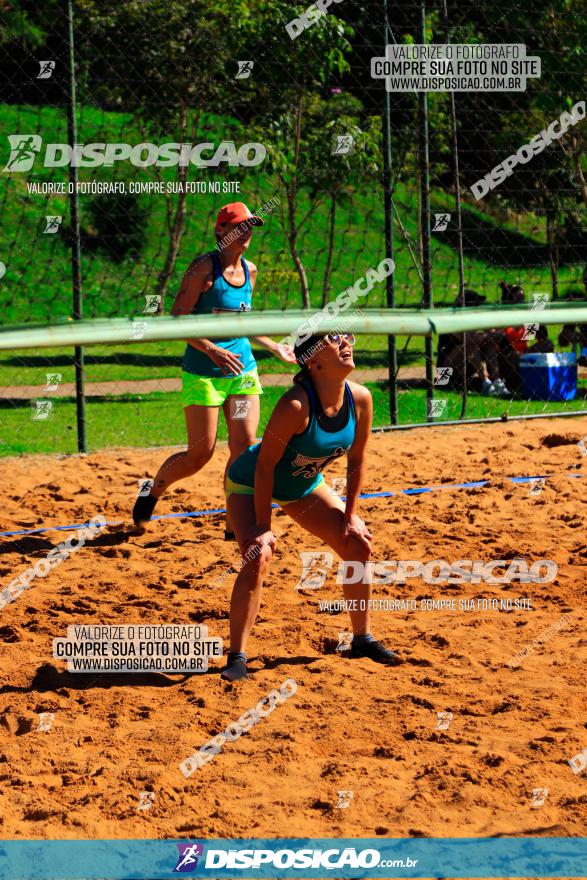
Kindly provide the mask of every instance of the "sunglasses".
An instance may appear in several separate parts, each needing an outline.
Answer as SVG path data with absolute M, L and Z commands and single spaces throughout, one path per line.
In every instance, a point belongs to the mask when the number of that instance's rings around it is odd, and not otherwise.
M 333 332 L 327 334 L 328 341 L 334 343 L 340 347 L 345 340 L 350 346 L 354 345 L 356 341 L 354 333 L 339 333 Z

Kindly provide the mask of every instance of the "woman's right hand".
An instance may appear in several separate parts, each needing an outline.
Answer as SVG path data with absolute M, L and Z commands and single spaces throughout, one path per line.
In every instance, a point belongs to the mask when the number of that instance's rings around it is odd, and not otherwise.
M 261 548 L 267 544 L 273 554 L 276 550 L 276 539 L 272 531 L 263 526 L 255 525 L 250 530 L 245 539 L 244 555 L 252 556 L 252 548 L 255 547 Z
M 228 350 L 218 346 L 214 346 L 207 354 L 220 369 L 227 375 L 240 375 L 243 371 L 243 365 L 238 356 Z

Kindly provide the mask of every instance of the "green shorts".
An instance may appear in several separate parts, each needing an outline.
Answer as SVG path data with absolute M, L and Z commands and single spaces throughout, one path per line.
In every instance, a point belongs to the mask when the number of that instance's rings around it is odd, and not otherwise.
M 220 407 L 230 395 L 259 395 L 263 393 L 256 367 L 254 370 L 231 377 L 206 377 L 190 373 L 186 371 L 182 371 L 182 388 L 181 395 L 183 407 L 194 405 L 201 406 Z
M 254 496 L 254 487 L 238 483 L 232 480 L 227 476 L 225 480 L 225 492 L 227 500 L 233 494 Z M 325 482 L 321 473 L 320 480 L 314 488 L 304 496 L 299 499 L 290 499 L 286 500 L 273 497 L 272 501 L 282 507 L 301 499 L 310 495 L 322 486 Z

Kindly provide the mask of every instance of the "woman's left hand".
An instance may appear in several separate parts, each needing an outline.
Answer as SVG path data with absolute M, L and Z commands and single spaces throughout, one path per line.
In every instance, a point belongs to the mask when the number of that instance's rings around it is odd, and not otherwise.
M 282 343 L 278 343 L 274 351 L 275 356 L 282 360 L 283 362 L 293 364 L 297 363 L 293 348 L 290 345 Z
M 345 515 L 343 531 L 343 539 L 348 541 L 350 537 L 354 537 L 361 541 L 370 551 L 371 548 L 372 536 L 364 522 L 358 515 L 353 514 L 348 517 Z

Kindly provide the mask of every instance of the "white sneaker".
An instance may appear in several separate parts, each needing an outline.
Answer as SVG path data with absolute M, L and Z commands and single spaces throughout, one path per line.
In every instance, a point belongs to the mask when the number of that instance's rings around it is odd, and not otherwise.
M 512 394 L 507 387 L 504 382 L 500 377 L 493 384 L 495 390 L 495 394 L 503 398 L 508 398 L 512 396 Z

